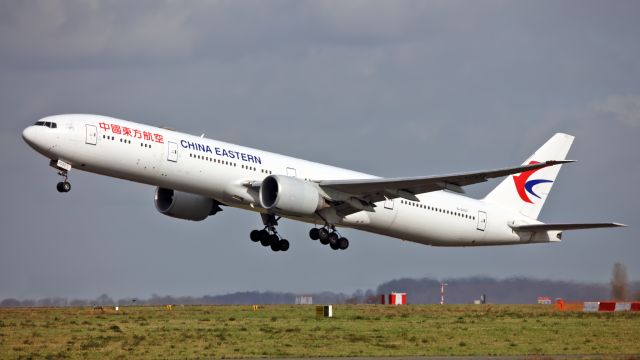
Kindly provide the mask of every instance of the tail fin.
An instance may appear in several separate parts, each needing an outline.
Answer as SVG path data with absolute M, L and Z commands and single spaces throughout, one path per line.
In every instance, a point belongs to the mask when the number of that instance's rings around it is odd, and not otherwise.
M 562 165 L 558 165 L 525 172 L 512 176 L 507 177 L 493 190 L 484 198 L 484 201 L 517 211 L 522 214 L 536 220 L 540 212 Z M 564 160 L 575 138 L 569 134 L 557 133 L 525 161 L 523 165 L 551 160 Z

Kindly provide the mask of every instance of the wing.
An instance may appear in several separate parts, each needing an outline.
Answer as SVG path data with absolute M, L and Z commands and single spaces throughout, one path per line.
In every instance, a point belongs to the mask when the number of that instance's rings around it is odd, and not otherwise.
M 319 181 L 318 185 L 334 200 L 340 200 L 347 204 L 339 207 L 339 211 L 343 215 L 357 211 L 373 211 L 373 203 L 387 199 L 400 198 L 415 201 L 420 201 L 416 196 L 418 194 L 447 189 L 459 193 L 464 193 L 463 186 L 484 182 L 490 179 L 542 168 L 555 165 L 573 162 L 572 160 L 560 160 L 556 161 L 548 161 L 541 163 L 508 168 L 446 175 L 436 176 L 396 178 L 385 178 L 350 180 L 329 180 Z
M 556 231 L 573 230 L 586 229 L 599 228 L 626 227 L 627 225 L 622 224 L 618 223 L 558 223 L 554 224 L 537 224 L 516 226 L 512 226 L 513 229 L 517 231 L 547 231 L 558 230 Z

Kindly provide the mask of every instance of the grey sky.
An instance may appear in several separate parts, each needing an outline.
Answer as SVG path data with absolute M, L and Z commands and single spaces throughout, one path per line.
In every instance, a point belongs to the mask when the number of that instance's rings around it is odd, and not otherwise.
M 624 262 L 632 280 L 640 280 L 639 192 L 640 82 L 640 4 L 636 1 L 267 1 L 0 1 L 0 139 L 3 199 L 0 221 L 0 298 L 59 296 L 73 297 L 174 295 L 217 294 L 240 290 L 347 291 L 376 287 L 380 282 L 398 277 L 523 276 L 584 281 L 608 282 L 614 262 Z M 434 248 L 355 231 L 344 230 L 352 245 L 348 251 L 336 252 L 307 239 L 308 226 L 284 220 L 279 230 L 293 242 L 290 252 L 275 254 L 248 240 L 248 232 L 261 224 L 258 215 L 229 209 L 199 224 L 175 220 L 155 212 L 152 187 L 72 171 L 73 192 L 61 196 L 54 190 L 58 177 L 43 158 L 22 142 L 19 131 L 42 116 L 75 112 L 104 114 L 150 124 L 167 125 L 188 132 L 384 176 L 425 175 L 519 164 L 556 131 L 577 135 L 569 157 L 580 161 L 563 168 L 540 218 L 544 221 L 619 221 L 631 225 L 630 229 L 571 232 L 561 244 L 479 248 Z M 468 188 L 471 196 L 481 197 L 498 182 Z

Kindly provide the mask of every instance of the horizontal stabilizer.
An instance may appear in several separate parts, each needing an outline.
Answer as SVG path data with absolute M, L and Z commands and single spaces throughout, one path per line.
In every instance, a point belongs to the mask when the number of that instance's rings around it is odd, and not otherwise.
M 511 227 L 516 231 L 550 231 L 554 230 L 558 231 L 571 230 L 588 229 L 599 228 L 622 227 L 628 226 L 623 224 L 617 223 L 557 223 L 555 224 L 536 224 L 516 226 Z

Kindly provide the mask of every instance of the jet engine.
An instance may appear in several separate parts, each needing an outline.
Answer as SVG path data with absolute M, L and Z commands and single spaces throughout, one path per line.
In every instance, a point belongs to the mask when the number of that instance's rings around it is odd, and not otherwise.
M 156 191 L 154 200 L 156 208 L 162 214 L 176 218 L 195 221 L 201 221 L 207 218 L 208 216 L 213 215 L 222 210 L 218 201 L 199 195 L 158 187 Z
M 270 175 L 263 180 L 259 192 L 260 201 L 263 208 L 271 210 L 277 210 L 294 215 L 310 215 L 325 207 L 325 203 L 324 198 L 320 195 L 319 190 L 315 184 L 292 177 L 279 175 Z

